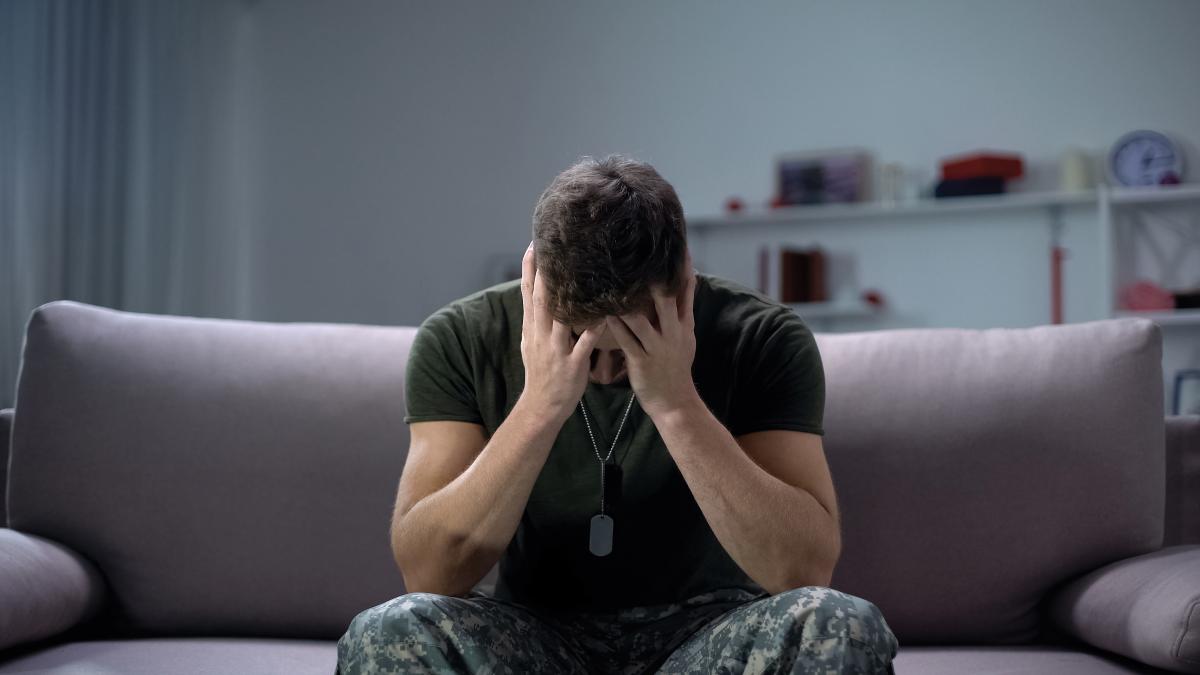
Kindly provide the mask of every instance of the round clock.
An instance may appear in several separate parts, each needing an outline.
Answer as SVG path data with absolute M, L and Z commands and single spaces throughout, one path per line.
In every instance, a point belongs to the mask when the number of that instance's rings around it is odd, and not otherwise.
M 1183 153 L 1179 146 L 1163 133 L 1147 130 L 1141 130 L 1128 133 L 1118 139 L 1110 152 L 1108 166 L 1113 179 L 1122 186 L 1145 186 L 1180 183 L 1183 177 Z

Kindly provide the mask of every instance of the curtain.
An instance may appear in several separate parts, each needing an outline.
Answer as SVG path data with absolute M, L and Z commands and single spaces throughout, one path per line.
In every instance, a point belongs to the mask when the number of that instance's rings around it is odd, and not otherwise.
M 223 152 L 236 142 L 237 41 L 245 37 L 238 24 L 246 4 L 209 0 L 0 0 L 0 408 L 12 406 L 26 321 L 34 307 L 51 300 L 66 299 L 133 311 L 206 315 L 237 315 L 236 274 L 231 280 L 228 265 L 211 265 L 237 246 L 228 167 Z

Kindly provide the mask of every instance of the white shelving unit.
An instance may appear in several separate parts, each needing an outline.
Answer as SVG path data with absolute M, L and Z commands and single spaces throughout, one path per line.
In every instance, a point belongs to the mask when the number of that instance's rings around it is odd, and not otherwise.
M 1071 192 L 1065 191 L 1032 192 L 940 199 L 925 199 L 887 203 L 879 202 L 793 206 L 732 212 L 725 215 L 689 219 L 688 229 L 701 232 L 723 229 L 792 226 L 842 221 L 848 224 L 970 214 L 980 214 L 1029 210 L 1045 212 L 1056 245 L 1062 228 L 1061 217 L 1063 209 L 1094 207 L 1097 203 L 1097 192 L 1093 190 Z M 883 315 L 887 312 L 861 301 L 848 302 L 844 299 L 821 303 L 804 303 L 796 306 L 803 316 L 816 320 L 828 327 L 840 319 L 860 319 Z
M 1100 235 L 1101 283 L 1107 294 L 1107 306 L 1114 317 L 1142 317 L 1151 319 L 1161 326 L 1200 326 L 1200 309 L 1185 309 L 1158 311 L 1135 311 L 1119 310 L 1118 293 L 1123 285 L 1134 281 L 1127 269 L 1132 268 L 1132 261 L 1122 257 L 1122 252 L 1133 256 L 1136 241 L 1141 240 L 1153 252 L 1166 278 L 1162 283 L 1168 286 L 1177 286 L 1184 282 L 1180 277 L 1180 263 L 1190 250 L 1200 251 L 1200 185 L 1189 184 L 1176 186 L 1152 188 L 1102 188 L 1097 192 Z M 1185 224 L 1177 221 L 1174 217 L 1163 212 L 1173 206 L 1188 206 Z M 1165 234 L 1176 239 L 1164 245 L 1157 239 Z M 1122 246 L 1117 243 L 1119 237 L 1124 239 Z
M 1111 202 L 1115 204 L 1138 204 L 1183 202 L 1200 200 L 1200 185 L 1193 184 L 1164 187 L 1138 188 L 1109 188 L 1105 191 L 1109 193 Z
M 1069 208 L 1095 208 L 1100 232 L 1100 288 L 1107 289 L 1107 308 L 1110 316 L 1143 316 L 1164 325 L 1200 325 L 1200 310 L 1184 310 L 1153 312 L 1133 312 L 1118 310 L 1117 285 L 1128 280 L 1120 278 L 1116 228 L 1128 217 L 1142 217 L 1159 205 L 1196 203 L 1195 235 L 1188 243 L 1200 247 L 1200 183 L 1165 187 L 1133 188 L 1101 186 L 1094 190 L 1033 192 L 941 199 L 923 199 L 909 202 L 809 205 L 739 211 L 717 216 L 689 218 L 688 229 L 700 232 L 741 228 L 753 229 L 766 226 L 798 226 L 835 221 L 862 222 L 1010 211 L 1044 210 L 1051 230 L 1052 246 L 1058 246 L 1062 229 L 1062 212 Z M 794 306 L 807 317 L 832 320 L 842 317 L 861 318 L 878 314 L 879 310 L 864 303 L 859 304 L 834 301 L 827 303 L 803 303 Z
M 933 216 L 944 214 L 978 213 L 1030 209 L 1042 209 L 1096 205 L 1098 192 L 1089 190 L 1077 192 L 1034 192 L 940 199 L 928 199 L 890 204 L 876 202 L 856 204 L 835 204 L 785 207 L 734 212 L 727 215 L 689 219 L 688 230 L 733 227 L 763 224 L 799 224 L 837 220 L 869 221 L 870 220 Z

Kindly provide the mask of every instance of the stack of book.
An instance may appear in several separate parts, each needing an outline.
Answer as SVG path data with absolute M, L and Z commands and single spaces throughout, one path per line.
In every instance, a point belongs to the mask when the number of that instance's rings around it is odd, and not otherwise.
M 826 273 L 825 254 L 820 247 L 806 249 L 784 248 L 780 250 L 780 300 L 785 303 L 821 302 L 828 301 L 826 282 Z
M 997 194 L 1006 192 L 1006 181 L 1021 177 L 1023 173 L 1023 161 L 1019 155 L 987 152 L 979 152 L 947 159 L 942 162 L 942 179 L 937 185 L 934 192 L 935 198 Z

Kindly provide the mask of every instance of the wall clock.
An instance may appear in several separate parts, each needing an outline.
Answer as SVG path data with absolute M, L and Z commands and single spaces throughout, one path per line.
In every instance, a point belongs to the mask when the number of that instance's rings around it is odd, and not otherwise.
M 1140 130 L 1124 134 L 1113 146 L 1110 152 L 1108 165 L 1111 176 L 1117 184 L 1125 186 L 1146 186 L 1181 183 L 1183 176 L 1183 153 L 1181 147 L 1164 134 L 1148 130 Z

